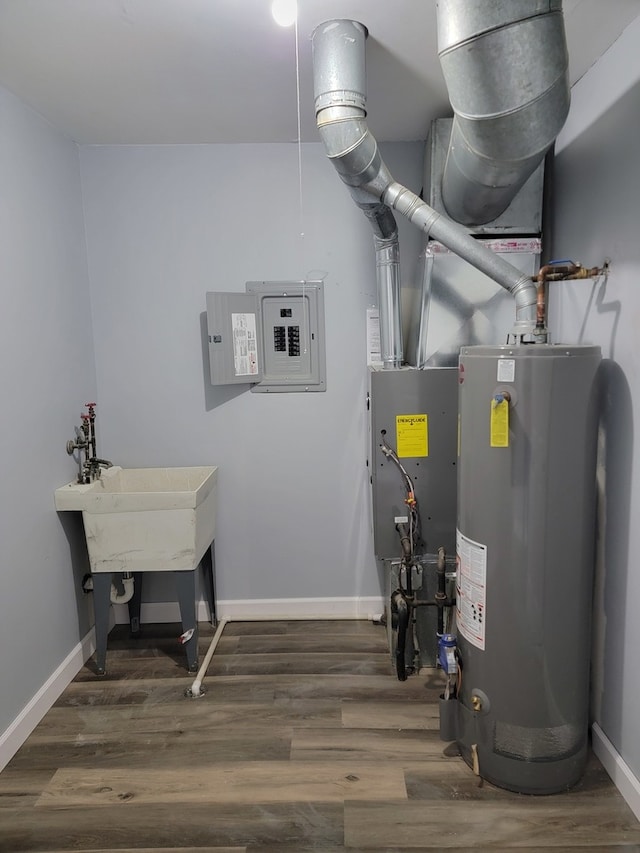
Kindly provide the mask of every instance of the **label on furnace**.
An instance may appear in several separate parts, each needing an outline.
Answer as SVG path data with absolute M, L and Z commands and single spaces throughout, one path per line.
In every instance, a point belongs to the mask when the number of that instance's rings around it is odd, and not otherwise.
M 428 442 L 428 414 L 404 414 L 396 416 L 396 451 L 399 458 L 416 457 L 425 457 L 429 455 Z
M 480 650 L 485 650 L 486 607 L 487 546 L 471 540 L 456 529 L 457 578 L 456 583 L 456 622 L 459 633 L 470 643 Z

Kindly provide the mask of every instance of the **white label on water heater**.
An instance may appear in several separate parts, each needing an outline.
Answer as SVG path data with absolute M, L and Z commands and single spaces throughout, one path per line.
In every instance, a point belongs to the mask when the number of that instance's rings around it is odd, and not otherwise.
M 456 616 L 458 632 L 469 642 L 480 650 L 485 650 L 486 605 L 487 546 L 469 539 L 456 529 L 457 574 L 456 589 Z
M 499 359 L 497 363 L 497 382 L 515 382 L 515 359 Z

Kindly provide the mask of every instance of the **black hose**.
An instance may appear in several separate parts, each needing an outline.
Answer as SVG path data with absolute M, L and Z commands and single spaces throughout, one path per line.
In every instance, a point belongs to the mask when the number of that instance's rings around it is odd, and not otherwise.
M 412 556 L 413 545 L 407 524 L 403 523 L 396 524 L 396 529 L 400 537 L 400 542 L 403 554 L 403 558 L 408 558 L 409 560 Z
M 407 676 L 405 662 L 406 640 L 409 624 L 409 606 L 407 601 L 401 591 L 397 590 L 391 597 L 391 610 L 397 614 L 397 636 L 395 657 L 396 665 L 396 669 L 398 680 L 403 681 L 407 680 Z

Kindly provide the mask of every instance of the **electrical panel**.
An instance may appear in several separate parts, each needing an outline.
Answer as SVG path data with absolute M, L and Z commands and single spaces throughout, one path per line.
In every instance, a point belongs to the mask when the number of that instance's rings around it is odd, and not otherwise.
M 211 380 L 213 385 L 251 383 L 253 392 L 325 391 L 326 387 L 323 286 L 322 281 L 282 281 L 276 282 L 255 281 L 246 283 L 246 293 L 207 293 L 207 317 Z

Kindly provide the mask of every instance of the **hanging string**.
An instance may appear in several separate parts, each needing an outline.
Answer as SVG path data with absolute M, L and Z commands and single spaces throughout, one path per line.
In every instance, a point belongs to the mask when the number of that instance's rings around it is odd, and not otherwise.
M 299 235 L 302 241 L 304 238 L 304 214 L 303 191 L 302 166 L 301 118 L 300 87 L 299 46 L 299 37 L 298 20 L 296 16 L 295 27 L 295 52 L 296 74 L 296 93 L 297 115 L 297 138 L 298 160 L 298 178 L 299 200 Z
M 299 35 L 298 20 L 297 15 L 294 26 L 295 42 L 296 90 L 297 124 L 298 185 L 299 227 L 300 268 L 304 262 L 304 240 L 305 234 L 302 162 L 301 117 L 300 80 L 299 45 Z M 303 351 L 305 355 L 308 351 L 310 330 L 309 326 L 308 307 L 305 289 L 307 277 L 305 274 L 302 283 L 302 321 L 303 327 L 302 331 Z

